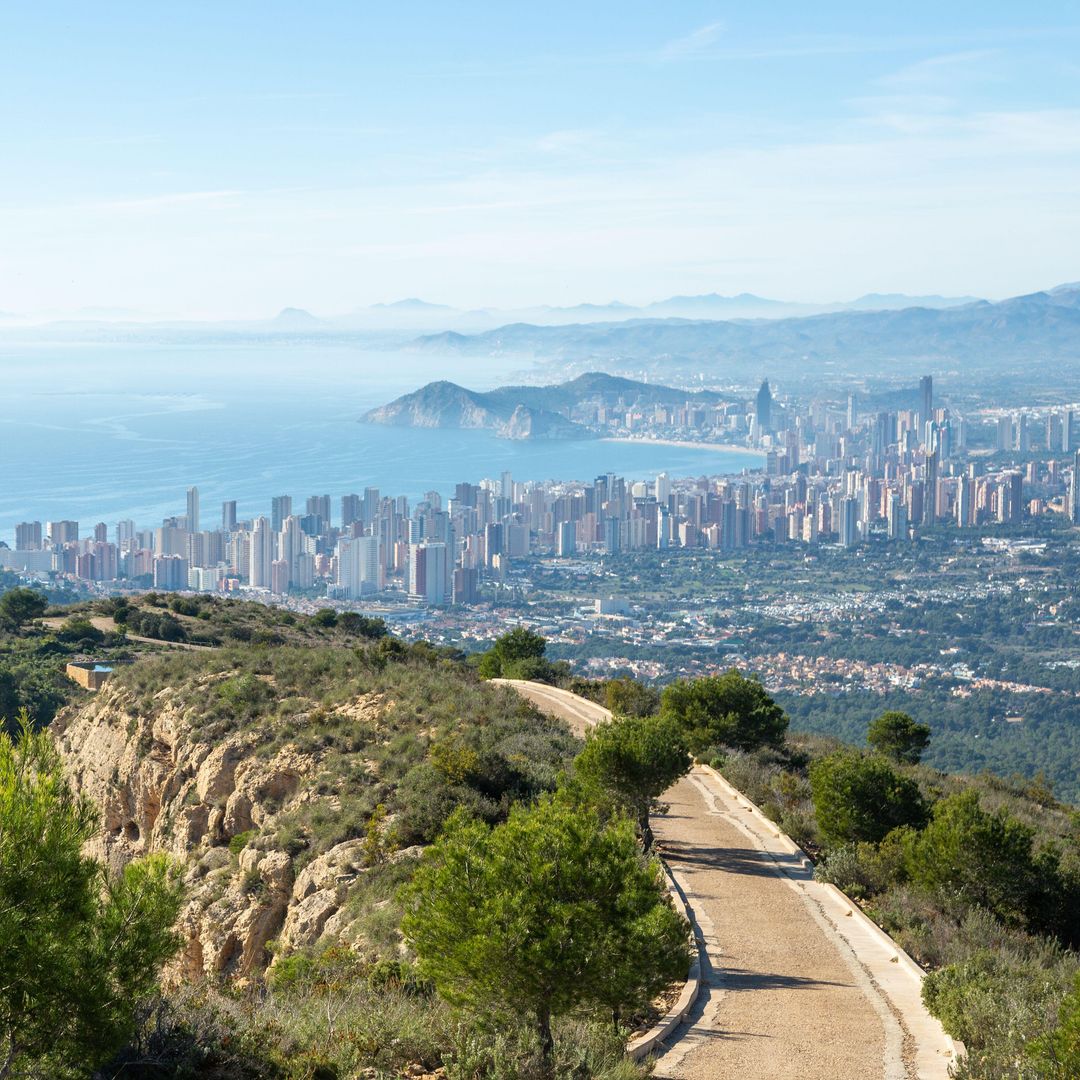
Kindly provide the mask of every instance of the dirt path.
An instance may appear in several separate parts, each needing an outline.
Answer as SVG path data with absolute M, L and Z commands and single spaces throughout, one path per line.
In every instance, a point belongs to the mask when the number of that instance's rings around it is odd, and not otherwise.
M 127 633 L 127 641 L 188 650 L 206 650 L 214 647 L 211 646 L 187 642 L 170 641 Z M 114 619 L 104 616 L 91 616 L 88 621 L 97 629 L 106 633 L 116 632 L 118 627 Z M 66 618 L 55 617 L 41 620 L 42 624 L 54 629 L 58 629 L 66 622 Z

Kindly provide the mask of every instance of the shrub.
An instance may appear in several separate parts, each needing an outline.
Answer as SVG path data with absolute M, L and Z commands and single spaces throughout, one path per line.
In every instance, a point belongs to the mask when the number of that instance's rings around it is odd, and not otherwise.
M 882 758 L 851 751 L 840 751 L 814 762 L 810 767 L 811 790 L 819 828 L 826 845 L 832 846 L 861 841 L 879 842 L 892 830 L 903 826 L 922 827 L 926 818 L 926 807 L 915 781 L 901 774 Z
M 991 814 L 981 809 L 978 793 L 972 788 L 939 801 L 934 807 L 932 820 L 923 833 L 908 839 L 905 865 L 912 881 L 925 887 L 956 892 L 966 903 L 985 907 L 1010 923 L 1023 924 L 1033 903 L 1043 889 L 1032 855 L 1033 829 L 1002 812 Z

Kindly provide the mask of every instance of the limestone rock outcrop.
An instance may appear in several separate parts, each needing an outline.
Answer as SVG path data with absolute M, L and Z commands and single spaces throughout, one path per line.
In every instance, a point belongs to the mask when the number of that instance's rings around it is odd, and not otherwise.
M 321 852 L 300 868 L 275 835 L 277 820 L 303 804 L 322 799 L 332 808 L 336 796 L 319 792 L 320 751 L 301 751 L 293 742 L 272 739 L 270 732 L 241 727 L 220 737 L 205 734 L 191 701 L 166 688 L 158 693 L 149 709 L 121 684 L 110 683 L 86 705 L 63 712 L 51 726 L 72 784 L 92 799 L 101 811 L 101 829 L 89 850 L 116 871 L 132 859 L 157 851 L 168 852 L 183 865 L 188 892 L 179 923 L 185 943 L 177 968 L 187 976 L 222 974 L 241 978 L 263 969 L 273 958 L 266 946 L 277 940 L 283 950 L 315 944 L 325 936 L 348 940 L 350 918 L 343 908 L 350 886 L 366 871 L 364 841 L 353 838 Z M 375 696 L 355 699 L 339 711 L 357 720 L 376 721 L 383 703 Z M 206 692 L 212 692 L 214 676 L 208 674 Z

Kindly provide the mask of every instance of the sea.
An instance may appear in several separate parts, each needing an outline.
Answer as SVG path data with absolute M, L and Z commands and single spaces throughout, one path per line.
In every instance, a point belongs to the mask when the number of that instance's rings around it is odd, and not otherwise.
M 515 480 L 589 480 L 608 471 L 636 481 L 664 472 L 674 477 L 734 474 L 761 464 L 754 452 L 603 440 L 535 442 L 503 440 L 491 432 L 394 428 L 359 423 L 364 411 L 440 377 L 480 390 L 530 377 L 529 369 L 500 357 L 441 357 L 417 350 L 337 344 L 266 340 L 238 342 L 0 343 L 0 539 L 13 543 L 16 522 L 75 519 L 85 536 L 95 523 L 133 519 L 140 528 L 159 525 L 163 517 L 185 513 L 187 487 L 199 487 L 203 529 L 217 525 L 222 501 L 236 499 L 240 519 L 269 513 L 272 496 L 289 493 L 300 510 L 307 495 L 330 494 L 336 519 L 339 496 L 376 486 L 382 494 L 419 499 L 432 490 L 449 497 L 458 481 L 474 482 L 509 471 Z

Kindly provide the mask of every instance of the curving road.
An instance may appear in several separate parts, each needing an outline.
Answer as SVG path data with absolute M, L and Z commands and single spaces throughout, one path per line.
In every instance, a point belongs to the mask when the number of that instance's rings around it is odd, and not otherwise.
M 592 726 L 612 719 L 612 713 L 602 706 L 570 692 L 539 682 L 523 680 L 491 679 L 492 683 L 511 687 L 534 704 L 541 712 L 565 721 L 576 735 L 582 736 Z
M 919 969 L 836 889 L 814 881 L 810 863 L 787 837 L 713 770 L 699 766 L 665 793 L 666 812 L 653 816 L 657 844 L 689 906 L 701 953 L 702 989 L 694 1008 L 656 1061 L 655 1075 L 673 1080 L 709 1080 L 720 1075 L 765 1080 L 947 1080 L 954 1045 L 921 1004 Z M 500 680 L 516 689 L 546 713 L 565 719 L 578 733 L 610 716 L 607 710 L 570 693 L 543 684 Z

